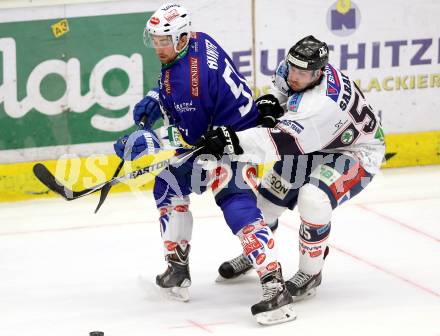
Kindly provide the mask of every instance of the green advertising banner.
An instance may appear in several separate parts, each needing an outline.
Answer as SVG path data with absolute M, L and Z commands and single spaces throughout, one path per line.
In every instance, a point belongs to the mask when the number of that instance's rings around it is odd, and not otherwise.
M 133 124 L 131 113 L 133 106 L 141 99 L 148 88 L 156 86 L 160 66 L 152 48 L 146 48 L 143 43 L 143 30 L 146 20 L 152 13 L 138 13 L 56 19 L 33 21 L 0 23 L 0 150 L 17 149 L 114 141 L 119 136 L 129 132 Z

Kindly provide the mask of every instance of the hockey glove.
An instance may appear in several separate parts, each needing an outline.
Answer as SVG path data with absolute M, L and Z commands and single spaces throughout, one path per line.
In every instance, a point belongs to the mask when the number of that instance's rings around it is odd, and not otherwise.
M 278 100 L 273 94 L 267 94 L 260 97 L 256 100 L 256 105 L 258 109 L 259 113 L 258 120 L 257 118 L 257 123 L 263 127 L 270 128 L 274 127 L 278 121 L 277 119 L 281 117 L 284 113 L 283 109 L 280 105 Z
M 147 94 L 141 101 L 136 104 L 133 110 L 133 117 L 136 125 L 138 125 L 144 115 L 148 116 L 147 117 L 146 126 L 151 127 L 156 121 L 162 117 L 162 113 L 160 108 L 159 97 L 159 88 L 152 88 Z
M 203 135 L 196 145 L 197 148 L 202 147 L 204 148 L 197 152 L 203 154 L 210 154 L 215 156 L 218 160 L 225 154 L 234 154 L 238 155 L 243 154 L 243 150 L 239 144 L 239 140 L 235 132 L 231 127 L 227 126 L 221 126 L 216 129 L 208 132 Z
M 131 161 L 139 158 L 144 155 L 153 154 L 158 153 L 161 149 L 161 145 L 159 140 L 156 134 L 151 130 L 145 129 L 147 130 L 140 130 L 136 131 L 129 136 L 126 135 L 117 140 L 117 141 L 114 145 L 114 149 L 117 155 L 122 159 L 127 161 Z

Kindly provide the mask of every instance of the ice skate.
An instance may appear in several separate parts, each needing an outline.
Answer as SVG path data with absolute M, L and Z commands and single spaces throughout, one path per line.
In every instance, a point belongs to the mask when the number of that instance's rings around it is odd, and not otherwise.
M 281 270 L 279 269 L 268 274 L 261 278 L 261 282 L 263 290 L 263 300 L 251 307 L 251 311 L 259 324 L 266 325 L 277 324 L 287 322 L 296 319 L 296 315 L 293 304 L 293 300 L 286 287 L 282 279 Z
M 321 272 L 315 275 L 309 275 L 299 270 L 292 278 L 286 281 L 286 286 L 290 294 L 293 298 L 294 302 L 297 302 L 305 299 L 310 298 L 316 295 L 316 289 L 321 283 L 322 277 Z
M 189 301 L 189 288 L 191 284 L 191 279 L 189 271 L 188 258 L 189 244 L 184 254 L 178 245 L 176 248 L 176 253 L 172 254 L 166 256 L 168 266 L 164 273 L 156 276 L 156 284 L 161 288 L 162 292 L 167 298 L 179 301 Z
M 223 262 L 220 266 L 218 270 L 219 274 L 215 282 L 223 282 L 228 280 L 235 279 L 245 274 L 253 268 L 252 264 L 244 254 L 240 254 L 240 255 L 228 261 Z
M 320 272 L 314 275 L 310 275 L 306 273 L 299 270 L 293 277 L 285 282 L 287 288 L 290 294 L 292 295 L 294 302 L 297 302 L 305 299 L 310 298 L 316 295 L 316 288 L 321 284 L 322 278 L 322 273 Z M 328 246 L 325 249 L 323 259 L 325 260 L 328 255 L 330 250 Z

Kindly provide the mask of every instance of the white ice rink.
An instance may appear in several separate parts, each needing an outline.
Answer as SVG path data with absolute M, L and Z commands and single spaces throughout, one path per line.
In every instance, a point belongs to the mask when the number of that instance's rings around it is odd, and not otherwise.
M 237 255 L 241 249 L 238 239 L 230 233 L 210 193 L 192 198 L 192 208 L 195 220 L 190 261 L 192 278 L 191 301 L 187 303 L 168 301 L 162 298 L 154 283 L 155 275 L 165 269 L 156 210 L 150 195 L 141 197 L 131 194 L 110 195 L 98 214 L 92 214 L 98 200 L 94 196 L 70 202 L 54 199 L 0 204 L 0 336 L 87 336 L 91 330 L 103 330 L 106 336 L 192 335 L 289 335 L 294 336 L 317 335 L 383 335 L 440 336 L 440 166 L 384 170 L 363 193 L 335 211 L 332 223 L 331 248 L 323 273 L 323 282 L 316 297 L 296 304 L 297 321 L 270 327 L 259 326 L 251 316 L 250 306 L 260 300 L 261 291 L 256 274 L 247 275 L 236 282 L 225 284 L 215 283 L 218 266 L 223 260 Z M 298 213 L 286 212 L 276 235 L 285 277 L 289 277 L 296 271 L 298 254 L 297 243 Z

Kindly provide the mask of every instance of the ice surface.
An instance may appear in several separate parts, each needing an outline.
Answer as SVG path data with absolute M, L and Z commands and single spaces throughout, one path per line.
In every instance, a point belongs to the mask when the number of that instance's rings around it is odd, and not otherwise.
M 154 282 L 155 275 L 165 269 L 157 215 L 151 195 L 121 194 L 110 195 L 98 214 L 93 214 L 98 199 L 92 196 L 70 202 L 54 199 L 0 204 L 0 336 L 87 336 L 91 330 L 103 330 L 106 336 L 187 335 L 389 335 L 440 335 L 440 166 L 427 167 L 384 170 L 363 193 L 334 212 L 330 240 L 331 250 L 323 272 L 323 282 L 314 298 L 296 304 L 297 320 L 286 324 L 269 327 L 259 326 L 251 316 L 250 306 L 260 300 L 261 292 L 257 276 L 253 273 L 231 283 L 216 283 L 217 269 L 221 262 L 237 255 L 241 249 L 239 241 L 229 230 L 210 193 L 192 197 L 192 208 L 195 218 L 190 265 L 193 283 L 190 302 L 184 303 L 164 300 Z M 280 258 L 286 279 L 296 271 L 298 256 L 297 243 L 298 213 L 285 212 L 276 235 Z

